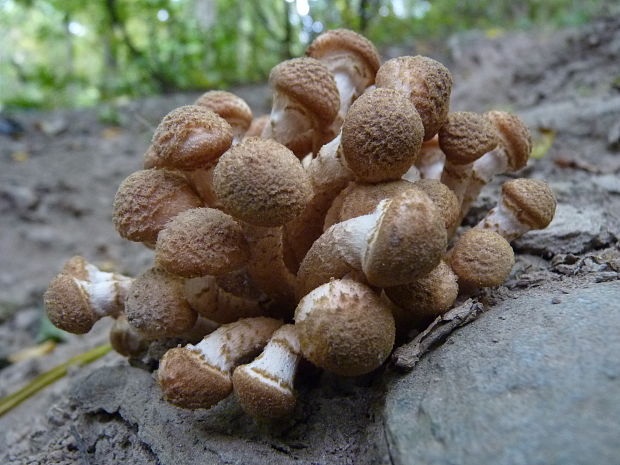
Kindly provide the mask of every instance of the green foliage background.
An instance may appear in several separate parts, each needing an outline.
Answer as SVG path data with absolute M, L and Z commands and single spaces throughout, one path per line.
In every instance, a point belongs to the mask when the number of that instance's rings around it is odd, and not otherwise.
M 496 30 L 547 26 L 556 27 L 583 23 L 604 9 L 606 0 L 574 0 L 335 0 L 73 0 L 0 0 L 0 107 L 35 107 L 82 106 L 108 100 L 165 92 L 226 87 L 265 79 L 273 66 L 284 59 L 303 54 L 305 47 L 321 30 L 344 27 L 360 31 L 379 46 L 444 37 L 465 29 Z

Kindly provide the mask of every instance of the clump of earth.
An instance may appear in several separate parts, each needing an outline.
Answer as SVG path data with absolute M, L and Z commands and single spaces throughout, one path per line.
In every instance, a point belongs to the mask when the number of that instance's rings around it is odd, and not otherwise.
M 566 463 L 613 463 L 620 454 L 617 433 L 620 429 L 620 248 L 620 18 L 608 18 L 577 29 L 552 32 L 510 33 L 491 39 L 474 32 L 452 38 L 436 53 L 454 74 L 451 110 L 484 111 L 495 107 L 516 112 L 530 125 L 536 144 L 535 157 L 518 176 L 548 180 L 558 199 L 556 218 L 546 230 L 530 232 L 513 244 L 518 260 L 507 283 L 480 296 L 482 315 L 433 344 L 409 374 L 387 367 L 376 374 L 349 379 L 309 371 L 301 385 L 297 412 L 289 421 L 273 424 L 257 423 L 245 415 L 232 397 L 209 410 L 185 411 L 164 403 L 152 373 L 112 352 L 87 367 L 71 370 L 67 376 L 0 418 L 0 464 L 175 463 L 251 464 Z M 127 174 L 139 169 L 154 127 L 172 108 L 195 101 L 196 93 L 144 99 L 115 106 L 116 124 L 101 123 L 104 108 L 12 114 L 26 130 L 18 140 L 1 135 L 0 158 L 0 360 L 35 343 L 42 311 L 41 295 L 66 258 L 79 253 L 94 263 L 134 276 L 150 264 L 151 251 L 119 238 L 111 222 L 111 202 L 118 185 Z M 0 368 L 0 397 L 14 391 L 47 369 L 106 341 L 110 322 L 102 320 L 88 336 L 69 335 L 52 353 Z M 269 91 L 265 85 L 231 89 L 247 101 L 257 115 L 269 112 Z M 504 175 L 486 187 L 467 220 L 472 225 L 495 203 Z M 394 55 L 417 54 L 418 50 L 399 47 Z

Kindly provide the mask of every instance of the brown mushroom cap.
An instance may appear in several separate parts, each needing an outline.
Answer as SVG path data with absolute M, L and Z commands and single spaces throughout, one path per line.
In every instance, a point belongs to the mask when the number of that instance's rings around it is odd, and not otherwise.
M 460 289 L 466 289 L 498 286 L 504 282 L 509 275 L 514 263 L 514 252 L 508 241 L 498 234 L 492 231 L 474 228 L 467 231 L 460 237 L 449 255 L 449 265 L 459 278 L 459 285 Z
M 155 254 L 156 265 L 171 273 L 186 277 L 223 274 L 239 268 L 249 259 L 249 248 L 240 226 L 231 216 L 213 208 L 196 208 L 182 212 L 167 223 L 158 236 Z
M 426 275 L 411 283 L 405 285 L 386 288 L 385 292 L 391 301 L 404 310 L 409 320 L 415 323 L 420 322 L 427 322 L 449 310 L 457 298 L 458 290 L 457 276 L 445 262 L 441 261 L 438 266 Z
M 167 114 L 155 130 L 152 141 L 152 149 L 148 152 L 150 164 L 156 167 L 183 170 L 192 170 L 206 168 L 214 164 L 218 157 L 232 145 L 233 132 L 229 123 L 212 111 L 202 106 L 194 105 L 186 105 L 178 108 Z
M 121 237 L 134 241 L 155 243 L 158 233 L 170 219 L 185 210 L 202 206 L 202 202 L 190 186 L 184 177 L 178 174 L 164 170 L 142 170 L 132 174 L 121 183 L 114 199 L 114 210 L 113 219 L 115 226 Z
M 290 150 L 273 140 L 256 138 L 247 138 L 224 154 L 215 169 L 213 178 L 214 190 L 224 210 L 236 218 L 258 226 L 279 226 L 301 214 L 311 197 L 312 189 L 309 178 L 299 161 Z
M 125 313 L 130 324 L 146 337 L 151 338 L 167 337 L 179 335 L 192 328 L 197 318 L 196 312 L 191 309 L 184 296 L 183 279 L 158 268 L 152 268 L 136 278 L 129 291 L 125 306 Z
M 429 140 L 436 134 L 446 121 L 449 108 L 449 101 L 452 85 L 452 78 L 448 69 L 438 61 L 420 55 L 413 57 L 408 56 L 395 58 L 387 61 L 379 69 L 375 79 L 377 87 L 383 87 L 397 89 L 407 92 L 422 120 L 424 127 L 424 140 Z
M 43 297 L 44 305 L 49 319 L 56 327 L 74 334 L 83 334 L 88 332 L 99 318 L 93 309 L 88 296 L 85 292 L 72 276 L 61 273 L 54 278 L 50 283 Z
M 194 105 L 202 106 L 212 111 L 227 121 L 232 126 L 238 126 L 244 131 L 248 129 L 252 121 L 253 117 L 251 109 L 247 103 L 240 97 L 232 93 L 224 91 L 215 90 L 208 91 L 203 94 L 195 101 Z
M 373 43 L 363 36 L 353 31 L 346 29 L 337 29 L 327 31 L 319 36 L 311 43 L 306 51 L 306 55 L 320 60 L 324 56 L 339 50 L 345 50 L 358 56 L 363 59 L 370 71 L 373 78 L 367 85 L 371 85 L 374 81 L 374 77 L 381 64 L 379 55 L 377 50 Z
M 441 149 L 445 154 L 450 163 L 458 165 L 464 165 L 472 163 L 477 159 L 497 146 L 498 140 L 497 132 L 489 120 L 482 115 L 471 112 L 456 112 L 448 115 L 447 123 L 439 129 L 439 145 Z
M 532 145 L 531 136 L 528 128 L 522 120 L 517 116 L 508 112 L 498 111 L 489 111 L 485 115 L 488 119 L 495 127 L 498 133 L 500 140 L 500 144 L 506 151 L 508 155 L 508 160 L 511 171 L 515 171 L 522 168 L 526 165 L 532 150 Z
M 507 207 L 512 211 L 520 222 L 527 225 L 532 229 L 543 229 L 548 226 L 554 217 L 556 206 L 556 200 L 553 192 L 547 183 L 542 180 L 521 178 L 505 182 L 502 186 L 502 200 Z
M 358 181 L 373 183 L 398 179 L 406 172 L 415 161 L 421 147 L 424 130 L 420 117 L 411 103 L 401 91 L 390 89 L 374 89 L 363 94 L 352 105 L 345 119 L 342 129 L 341 146 L 347 165 L 355 175 Z
M 158 377 L 164 396 L 168 402 L 183 408 L 193 409 L 200 408 L 207 408 L 217 403 L 229 395 L 232 390 L 232 382 L 228 373 L 223 373 L 215 367 L 206 363 L 199 352 L 180 348 L 174 348 L 166 352 L 160 363 Z
M 413 186 L 425 192 L 433 202 L 437 208 L 437 210 L 444 221 L 445 226 L 447 230 L 451 229 L 460 218 L 460 208 L 458 200 L 453 191 L 440 181 L 435 179 L 424 179 L 413 182 Z
M 124 356 L 128 357 L 137 356 L 144 352 L 148 347 L 148 340 L 143 337 L 139 332 L 128 323 L 127 317 L 122 313 L 118 318 L 115 319 L 109 335 L 110 343 L 115 351 Z
M 261 383 L 257 383 L 255 377 L 241 367 L 234 371 L 233 376 L 233 384 L 235 393 L 238 399 L 243 399 L 243 408 L 246 413 L 255 418 L 260 418 L 277 419 L 289 416 L 295 407 L 296 399 L 292 391 L 279 389 L 269 384 Z
M 268 81 L 275 91 L 282 93 L 297 101 L 311 112 L 314 118 L 323 126 L 329 126 L 336 116 L 339 108 L 339 92 L 333 76 L 321 62 L 313 58 L 306 57 L 302 58 L 296 58 L 282 62 L 272 69 Z
M 349 280 L 334 280 L 313 290 L 300 301 L 295 313 L 295 323 L 303 355 L 314 364 L 328 371 L 345 376 L 354 376 L 367 373 L 379 367 L 389 355 L 393 347 L 395 336 L 395 323 L 389 308 L 368 286 Z
M 245 137 L 260 137 L 265 127 L 270 124 L 270 115 L 266 114 L 253 119 L 248 129 L 245 134 Z
M 445 251 L 447 243 L 447 238 L 444 222 L 432 200 L 422 191 L 412 188 L 391 199 L 382 215 L 382 219 L 374 231 L 362 260 L 364 274 L 372 285 L 383 287 L 405 284 L 428 273 L 437 266 Z
M 63 266 L 61 270 L 61 274 L 66 274 L 70 276 L 74 277 L 80 280 L 89 280 L 89 274 L 87 268 L 89 264 L 83 256 L 77 255 L 70 258 Z

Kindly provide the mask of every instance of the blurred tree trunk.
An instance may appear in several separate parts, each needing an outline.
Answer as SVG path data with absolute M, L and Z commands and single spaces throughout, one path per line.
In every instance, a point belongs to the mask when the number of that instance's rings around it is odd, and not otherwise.
M 292 58 L 292 53 L 291 49 L 292 41 L 292 26 L 290 21 L 290 17 L 291 13 L 292 3 L 290 3 L 285 0 L 283 0 L 284 8 L 284 22 L 285 36 L 283 42 L 283 49 L 282 54 L 284 59 L 288 59 Z

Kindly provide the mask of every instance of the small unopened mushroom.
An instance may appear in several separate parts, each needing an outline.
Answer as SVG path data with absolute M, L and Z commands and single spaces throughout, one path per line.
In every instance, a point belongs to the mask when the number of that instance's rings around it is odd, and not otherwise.
M 330 127 L 337 115 L 339 107 L 339 93 L 333 76 L 323 63 L 313 58 L 305 57 L 284 61 L 272 69 L 269 78 L 269 82 L 273 90 L 273 100 L 270 118 L 270 126 L 266 127 L 263 136 L 272 138 L 289 148 L 300 158 L 311 152 L 317 152 L 320 147 L 336 135 L 331 132 Z
M 224 210 L 236 218 L 257 226 L 281 226 L 300 214 L 310 199 L 312 191 L 308 176 L 298 160 L 288 148 L 273 140 L 254 138 L 246 138 L 239 145 L 234 146 L 221 157 L 214 171 L 214 190 Z
M 297 276 L 298 296 L 302 296 L 333 278 L 340 278 L 353 270 L 362 271 L 370 284 L 380 287 L 394 286 L 408 283 L 429 272 L 437 266 L 445 250 L 447 238 L 444 222 L 430 198 L 423 192 L 418 189 L 410 189 L 390 199 L 382 201 L 371 214 L 361 216 L 333 225 L 315 242 L 300 265 Z
M 106 316 L 116 317 L 123 311 L 125 299 L 132 283 L 132 279 L 118 274 L 105 272 L 90 264 L 81 257 L 73 257 L 64 265 L 63 269 L 50 283 L 43 297 L 44 306 L 51 322 L 60 329 L 76 334 L 87 333 L 98 320 Z
M 342 151 L 348 167 L 354 174 L 357 181 L 372 183 L 400 179 L 414 163 L 421 147 L 424 131 L 421 119 L 411 102 L 404 93 L 398 90 L 382 88 L 369 91 L 365 93 L 353 103 L 344 121 L 341 140 Z
M 337 132 L 345 117 L 351 104 L 363 93 L 365 89 L 374 84 L 375 76 L 381 64 L 379 55 L 373 44 L 362 35 L 347 29 L 336 29 L 327 31 L 316 38 L 307 49 L 306 54 L 321 61 L 334 76 L 340 97 L 340 105 L 335 132 Z
M 205 92 L 195 101 L 194 105 L 202 106 L 212 111 L 227 121 L 230 125 L 233 132 L 233 144 L 240 141 L 252 122 L 253 117 L 251 109 L 247 103 L 241 97 L 229 92 L 216 90 Z
M 534 179 L 521 178 L 505 182 L 502 186 L 500 201 L 476 227 L 497 232 L 509 242 L 514 240 L 531 230 L 542 229 L 546 228 L 554 217 L 556 206 L 556 200 L 552 190 L 546 182 Z
M 449 102 L 452 85 L 452 76 L 446 67 L 437 61 L 427 57 L 419 56 L 405 56 L 388 60 L 378 70 L 375 81 L 378 88 L 389 88 L 404 91 L 409 97 L 419 114 L 424 126 L 424 140 L 430 140 L 446 122 L 449 108 Z
M 125 313 L 130 324 L 148 339 L 178 336 L 189 330 L 195 323 L 197 316 L 196 312 L 190 307 L 184 295 L 183 279 L 158 268 L 151 268 L 136 278 L 129 290 L 125 305 Z
M 458 277 L 460 293 L 467 293 L 479 288 L 492 287 L 500 285 L 507 279 L 514 264 L 514 252 L 508 241 L 498 234 L 492 231 L 474 228 L 465 232 L 458 240 L 447 256 L 448 263 Z
M 301 356 L 300 346 L 295 326 L 289 324 L 281 327 L 275 331 L 260 356 L 248 364 L 239 366 L 234 370 L 232 379 L 235 395 L 245 412 L 256 418 L 274 419 L 289 416 L 294 409 L 296 401 L 293 385 L 294 379 Z
M 125 315 L 121 314 L 118 318 L 116 318 L 110 331 L 109 339 L 113 349 L 120 354 L 126 357 L 132 357 L 140 355 L 147 350 L 150 341 L 146 338 L 138 331 L 134 327 L 130 325 Z
M 142 170 L 132 174 L 121 183 L 114 199 L 114 211 L 113 218 L 114 224 L 121 237 L 134 241 L 155 243 L 158 235 L 168 221 L 182 211 L 202 206 L 203 203 L 182 175 L 166 170 Z
M 405 330 L 414 326 L 421 327 L 429 323 L 438 316 L 448 311 L 454 303 L 458 295 L 459 289 L 457 276 L 445 262 L 441 261 L 438 266 L 425 276 L 405 285 L 386 288 L 385 292 L 388 298 L 402 310 L 399 314 L 401 322 L 395 315 L 398 324 L 406 326 Z
M 485 154 L 497 146 L 497 136 L 494 127 L 484 116 L 471 112 L 457 112 L 449 114 L 446 124 L 439 130 L 439 145 L 446 158 L 443 172 L 440 180 L 455 192 L 460 206 L 468 186 L 473 163 Z
M 159 168 L 176 169 L 186 171 L 200 169 L 205 169 L 216 163 L 219 156 L 231 146 L 233 138 L 233 130 L 227 121 L 212 111 L 202 106 L 196 105 L 187 105 L 176 109 L 166 115 L 155 130 L 152 141 L 151 148 L 147 153 L 151 165 Z
M 232 391 L 231 371 L 245 360 L 256 355 L 267 343 L 274 332 L 282 325 L 281 321 L 264 317 L 242 319 L 220 327 L 197 344 L 169 350 L 161 360 L 158 373 L 158 378 L 166 400 L 179 407 L 193 409 L 211 407 L 228 396 Z
M 366 285 L 350 280 L 343 279 L 331 281 L 313 290 L 301 300 L 295 312 L 295 323 L 303 355 L 314 364 L 335 374 L 347 376 L 356 376 L 371 372 L 382 364 L 390 354 L 395 341 L 395 323 L 389 307 Z
M 497 174 L 516 171 L 525 167 L 532 150 L 532 145 L 530 133 L 524 122 L 516 115 L 501 111 L 490 111 L 485 114 L 486 118 L 495 126 L 499 139 L 497 148 L 486 154 L 474 162 L 471 177 L 463 201 L 461 209 L 461 219 L 465 216 L 483 188 Z
M 241 227 L 231 216 L 213 208 L 197 208 L 184 211 L 168 222 L 158 236 L 155 252 L 155 259 L 158 266 L 171 273 L 186 277 L 223 274 L 239 268 L 245 264 L 249 257 L 249 249 Z
M 458 200 L 453 191 L 440 181 L 435 179 L 423 179 L 414 182 L 413 186 L 425 192 L 434 203 L 441 217 L 443 218 L 446 230 L 450 230 L 456 226 L 459 219 L 459 205 Z

